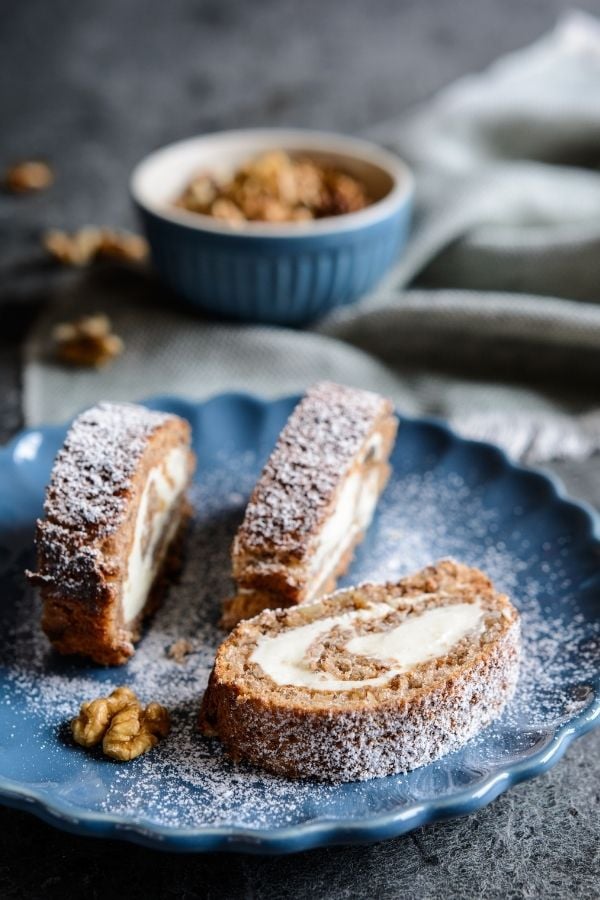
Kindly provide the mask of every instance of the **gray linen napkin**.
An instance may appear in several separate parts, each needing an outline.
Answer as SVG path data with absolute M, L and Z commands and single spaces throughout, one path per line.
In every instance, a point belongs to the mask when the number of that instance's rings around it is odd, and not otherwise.
M 427 412 L 447 416 L 464 434 L 496 440 L 515 456 L 537 462 L 561 457 L 582 458 L 600 449 L 600 390 L 600 100 L 600 23 L 577 12 L 537 43 L 496 63 L 485 73 L 460 80 L 422 108 L 373 130 L 370 135 L 394 148 L 412 164 L 418 175 L 418 212 L 414 236 L 404 257 L 372 296 L 327 318 L 309 332 L 211 323 L 148 300 L 157 290 L 140 276 L 136 285 L 87 278 L 61 293 L 50 310 L 38 323 L 25 347 L 24 399 L 27 422 L 58 421 L 98 399 L 138 399 L 156 393 L 175 393 L 196 399 L 228 389 L 243 389 L 270 396 L 300 389 L 318 378 L 327 377 L 387 392 L 408 412 Z M 110 369 L 73 375 L 52 362 L 48 345 L 50 323 L 90 310 L 108 311 L 128 350 Z

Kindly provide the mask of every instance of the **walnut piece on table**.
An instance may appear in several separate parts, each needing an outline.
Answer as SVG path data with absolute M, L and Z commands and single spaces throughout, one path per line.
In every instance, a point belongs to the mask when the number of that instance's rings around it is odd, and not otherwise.
M 47 163 L 40 160 L 24 160 L 9 167 L 5 173 L 4 182 L 7 189 L 13 193 L 29 193 L 47 189 L 54 181 L 54 174 L 51 168 Z
M 55 326 L 52 332 L 52 337 L 56 345 L 56 356 L 59 361 L 73 366 L 94 367 L 99 368 L 118 356 L 124 351 L 124 343 L 120 337 L 112 332 L 112 325 L 110 320 L 106 315 L 100 314 L 88 315 L 70 322 L 61 323 Z
M 144 238 L 133 233 L 117 231 L 107 228 L 102 228 L 96 252 L 96 258 L 123 260 L 127 262 L 141 263 L 145 261 L 149 254 L 148 244 Z
M 153 701 L 144 708 L 135 693 L 129 687 L 123 686 L 115 689 L 108 697 L 102 697 L 81 704 L 80 714 L 71 721 L 71 729 L 75 742 L 87 748 L 95 746 L 101 743 L 104 754 L 117 761 L 130 761 L 156 746 L 160 739 L 166 737 L 170 729 L 170 719 L 167 708 Z
M 84 267 L 96 260 L 110 259 L 134 263 L 142 263 L 147 259 L 149 252 L 147 242 L 139 235 L 104 227 L 86 226 L 70 233 L 57 229 L 49 230 L 43 237 L 43 244 L 48 253 L 58 262 L 66 266 Z
M 56 229 L 49 230 L 43 237 L 43 244 L 48 253 L 57 261 L 63 265 L 82 266 L 89 264 L 95 255 L 98 243 L 98 228 L 85 227 L 72 234 Z

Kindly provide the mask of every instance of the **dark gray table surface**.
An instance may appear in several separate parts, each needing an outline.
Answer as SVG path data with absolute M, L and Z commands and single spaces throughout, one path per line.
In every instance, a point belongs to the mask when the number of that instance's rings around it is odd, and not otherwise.
M 26 0 L 3 10 L 0 27 L 0 109 L 3 115 L 0 166 L 28 156 L 47 156 L 56 166 L 59 180 L 49 192 L 28 198 L 0 197 L 0 440 L 5 440 L 21 426 L 20 344 L 32 320 L 54 287 L 56 276 L 39 250 L 39 232 L 46 227 L 132 223 L 126 186 L 128 171 L 141 156 L 161 143 L 210 129 L 260 124 L 294 124 L 354 132 L 394 115 L 468 70 L 478 70 L 503 52 L 523 46 L 550 28 L 568 4 L 555 0 L 336 0 L 272 0 L 268 2 L 168 0 L 104 0 L 102 4 L 88 0 Z M 0 898 L 56 898 L 229 897 L 233 898 L 374 897 L 569 897 L 600 897 L 600 731 L 579 740 L 551 773 L 517 787 L 480 812 L 467 818 L 424 828 L 408 836 L 373 846 L 319 850 L 282 859 L 235 855 L 180 856 L 155 853 L 130 845 L 65 836 L 22 812 L 0 810 Z M 600 505 L 598 461 L 552 466 L 574 493 Z M 577 4 L 600 12 L 597 1 Z

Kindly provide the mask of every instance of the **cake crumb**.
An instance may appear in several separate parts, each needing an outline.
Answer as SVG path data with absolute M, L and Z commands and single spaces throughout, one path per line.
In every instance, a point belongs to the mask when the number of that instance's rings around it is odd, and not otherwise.
M 191 654 L 194 650 L 193 644 L 187 639 L 182 638 L 177 640 L 167 648 L 166 655 L 178 664 L 182 664 L 187 656 Z

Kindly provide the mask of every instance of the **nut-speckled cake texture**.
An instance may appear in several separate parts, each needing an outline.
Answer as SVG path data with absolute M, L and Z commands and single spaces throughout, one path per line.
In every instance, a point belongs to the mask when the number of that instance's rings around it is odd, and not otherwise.
M 520 616 L 507 597 L 497 592 L 483 572 L 448 559 L 392 584 L 378 585 L 368 584 L 338 592 L 321 601 L 284 610 L 267 611 L 239 625 L 219 649 L 201 709 L 200 724 L 205 734 L 219 737 L 234 758 L 248 760 L 272 772 L 286 776 L 335 781 L 363 780 L 407 771 L 430 762 L 462 745 L 499 715 L 517 686 L 520 650 Z M 425 614 L 427 610 L 454 604 L 476 604 L 482 609 L 481 628 L 464 636 L 442 656 L 436 656 L 374 686 L 368 671 L 360 686 L 338 691 L 275 682 L 252 658 L 260 641 L 326 618 L 338 618 L 341 629 L 336 640 L 342 651 L 355 632 L 346 626 L 348 612 L 368 609 L 380 603 L 386 615 L 372 626 L 383 631 Z M 365 661 L 346 653 L 347 676 L 353 677 Z M 326 650 L 336 646 L 335 629 L 330 629 L 323 642 Z M 314 664 L 314 656 L 305 660 L 307 668 Z

